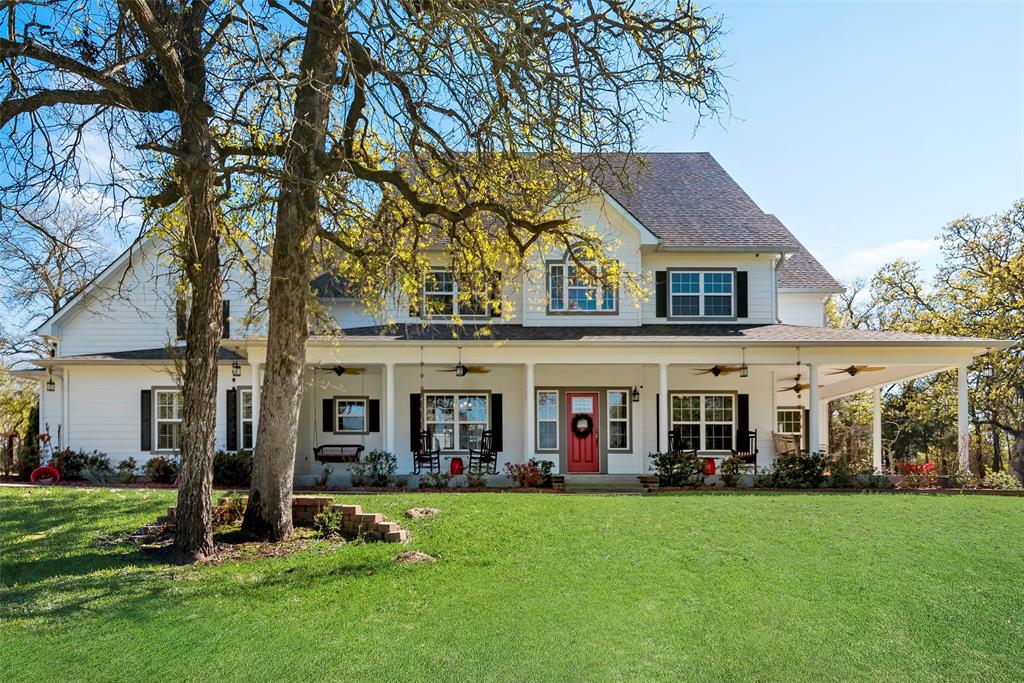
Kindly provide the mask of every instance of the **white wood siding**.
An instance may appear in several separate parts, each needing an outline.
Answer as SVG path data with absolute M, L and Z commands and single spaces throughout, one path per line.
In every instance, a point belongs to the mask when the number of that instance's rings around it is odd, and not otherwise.
M 823 327 L 825 323 L 825 303 L 829 295 L 816 292 L 784 291 L 779 292 L 778 298 L 779 308 L 779 317 L 781 322 L 786 324 Z

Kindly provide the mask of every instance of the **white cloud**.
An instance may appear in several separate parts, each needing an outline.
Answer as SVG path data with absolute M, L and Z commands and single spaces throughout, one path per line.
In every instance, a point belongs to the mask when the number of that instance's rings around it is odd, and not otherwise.
M 873 246 L 858 246 L 833 244 L 820 251 L 818 257 L 834 276 L 845 281 L 860 277 L 868 279 L 884 264 L 899 259 L 920 262 L 924 274 L 928 276 L 933 272 L 940 258 L 940 243 L 933 239 L 905 239 Z

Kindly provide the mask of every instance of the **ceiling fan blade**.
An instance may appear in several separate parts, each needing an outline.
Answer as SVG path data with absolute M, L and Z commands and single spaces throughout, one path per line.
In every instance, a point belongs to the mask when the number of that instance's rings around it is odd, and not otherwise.
M 485 367 L 477 366 L 468 366 L 466 370 L 470 373 L 482 374 L 489 373 L 490 369 Z
M 456 368 L 444 368 L 436 370 L 438 372 L 447 372 L 452 373 L 456 372 Z
M 826 373 L 828 375 L 834 375 L 849 374 L 847 369 L 841 369 L 839 370 Z
M 860 366 L 859 369 L 862 372 L 868 372 L 881 371 L 886 369 L 886 367 L 876 366 L 878 367 L 872 366 Z
M 713 369 L 703 369 L 701 370 L 695 370 L 694 373 L 698 375 L 712 374 L 714 372 Z

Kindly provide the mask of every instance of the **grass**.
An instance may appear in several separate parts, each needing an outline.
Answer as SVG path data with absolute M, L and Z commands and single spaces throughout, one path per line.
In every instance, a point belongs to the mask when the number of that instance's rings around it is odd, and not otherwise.
M 168 491 L 0 488 L 0 670 L 5 681 L 92 680 L 503 680 L 1021 680 L 1024 676 L 1024 506 L 1019 498 L 894 495 L 694 494 L 651 497 L 599 497 L 508 494 L 338 496 L 404 522 L 414 536 L 410 547 L 439 557 L 434 565 L 397 565 L 391 559 L 401 546 L 353 543 L 329 553 L 316 546 L 286 557 L 208 567 L 177 568 L 149 562 L 129 545 L 105 545 L 102 534 L 132 530 L 173 501 Z M 401 511 L 414 506 L 439 507 L 440 516 L 405 521 Z

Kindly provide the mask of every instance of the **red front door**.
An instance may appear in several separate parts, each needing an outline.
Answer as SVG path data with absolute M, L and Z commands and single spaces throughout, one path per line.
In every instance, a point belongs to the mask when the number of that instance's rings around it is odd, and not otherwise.
M 567 392 L 566 397 L 567 419 L 567 472 L 592 473 L 600 472 L 600 463 L 598 443 L 598 430 L 600 423 L 598 407 L 598 394 L 587 392 Z

